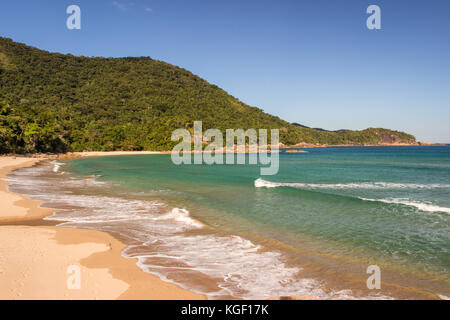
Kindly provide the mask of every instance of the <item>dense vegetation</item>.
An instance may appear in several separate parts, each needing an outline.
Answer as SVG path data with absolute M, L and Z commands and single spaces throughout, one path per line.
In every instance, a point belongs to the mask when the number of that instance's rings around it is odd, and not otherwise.
M 209 83 L 186 70 L 148 57 L 134 58 L 90 58 L 46 52 L 0 37 L 0 153 L 56 152 L 92 150 L 170 150 L 175 143 L 170 140 L 173 129 L 184 128 L 192 130 L 194 120 L 203 120 L 203 129 L 212 128 L 223 130 L 227 128 L 279 128 L 282 142 L 286 144 L 295 144 L 301 142 L 329 144 L 356 143 L 379 143 L 389 136 L 395 141 L 414 142 L 415 138 L 404 133 L 381 129 L 369 129 L 362 131 L 350 131 L 346 130 L 331 132 L 296 126 L 270 115 L 255 107 L 248 106 L 216 86 Z

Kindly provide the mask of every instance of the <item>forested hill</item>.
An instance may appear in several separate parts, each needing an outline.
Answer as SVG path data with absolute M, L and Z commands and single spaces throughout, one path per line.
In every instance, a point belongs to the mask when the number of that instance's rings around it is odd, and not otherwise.
M 192 129 L 194 119 L 203 121 L 203 129 L 216 128 L 223 130 L 230 128 L 279 128 L 282 142 L 286 144 L 295 144 L 300 142 L 330 144 L 373 144 L 385 142 L 386 138 L 392 142 L 415 142 L 415 137 L 404 133 L 382 129 L 370 129 L 362 131 L 324 131 L 292 125 L 255 107 L 248 106 L 218 87 L 209 83 L 186 70 L 148 57 L 132 58 L 91 58 L 51 53 L 14 42 L 10 39 L 0 37 L 0 153 L 51 152 L 94 150 L 170 150 L 175 143 L 171 141 L 171 132 L 178 128 Z

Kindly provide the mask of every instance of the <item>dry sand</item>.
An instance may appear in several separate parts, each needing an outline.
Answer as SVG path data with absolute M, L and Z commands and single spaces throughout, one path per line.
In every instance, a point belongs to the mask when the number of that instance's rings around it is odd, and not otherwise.
M 166 154 L 170 154 L 170 151 L 87 151 L 83 152 L 76 152 L 68 154 L 74 157 L 88 157 L 107 156 L 130 155 L 145 155 Z
M 108 234 L 99 231 L 58 227 L 20 225 L 20 221 L 35 220 L 51 214 L 51 209 L 38 208 L 39 202 L 26 199 L 22 196 L 8 192 L 6 182 L 0 179 L 0 241 L 0 299 L 204 299 L 204 296 L 183 289 L 144 272 L 137 267 L 136 260 L 123 257 L 120 252 L 126 246 Z M 5 174 L 15 169 L 35 164 L 40 159 L 0 157 L 0 178 L 5 178 Z M 70 270 L 71 265 L 75 270 L 79 269 L 80 289 L 70 288 L 76 272 Z M 15 225 L 7 225 L 13 221 Z

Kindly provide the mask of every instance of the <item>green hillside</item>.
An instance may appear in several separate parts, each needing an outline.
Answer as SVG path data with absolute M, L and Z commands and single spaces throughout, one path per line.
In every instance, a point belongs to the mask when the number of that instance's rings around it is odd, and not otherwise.
M 282 142 L 287 145 L 301 142 L 326 144 L 400 142 L 415 142 L 415 137 L 404 133 L 382 129 L 369 129 L 362 131 L 351 131 L 345 130 L 333 132 L 297 126 L 270 115 L 255 107 L 248 106 L 218 87 L 209 83 L 186 70 L 148 57 L 132 58 L 88 58 L 43 51 L 0 37 L 0 153 L 53 152 L 96 150 L 170 150 L 175 143 L 170 140 L 171 132 L 178 128 L 192 129 L 194 120 L 202 120 L 204 129 L 213 128 L 224 130 L 228 128 L 279 128 Z

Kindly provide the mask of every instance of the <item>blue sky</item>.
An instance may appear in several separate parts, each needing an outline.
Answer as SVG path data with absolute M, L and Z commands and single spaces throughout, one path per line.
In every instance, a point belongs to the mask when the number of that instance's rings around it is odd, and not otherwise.
M 150 56 L 185 68 L 219 86 L 246 103 L 258 107 L 285 120 L 328 129 L 362 129 L 368 127 L 385 127 L 414 133 L 419 140 L 450 143 L 450 0 L 415 1 L 411 0 L 294 0 L 290 1 L 240 0 L 218 1 L 214 0 L 15 0 L 2 2 L 0 6 L 0 35 L 46 50 L 88 56 Z M 79 5 L 82 13 L 82 30 L 68 30 L 66 26 L 66 8 L 73 4 Z M 366 9 L 371 3 L 381 7 L 381 30 L 367 30 L 366 25 Z

